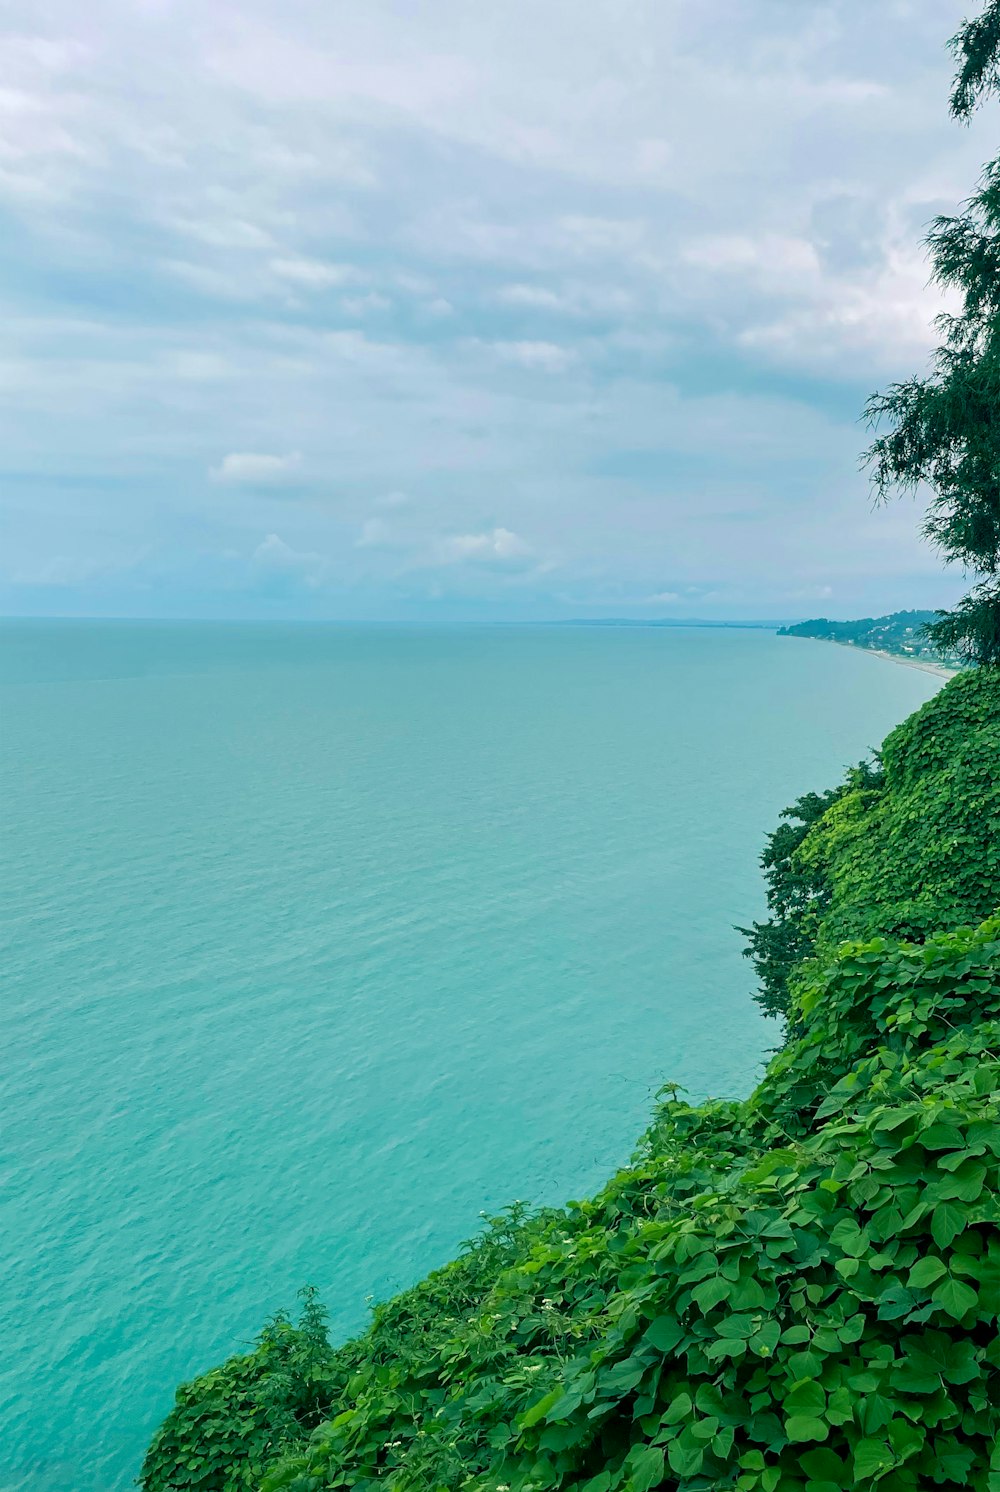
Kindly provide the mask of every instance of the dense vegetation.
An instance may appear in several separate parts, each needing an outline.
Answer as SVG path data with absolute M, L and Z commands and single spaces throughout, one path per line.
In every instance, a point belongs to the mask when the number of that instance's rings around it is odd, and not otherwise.
M 692 1105 L 667 1094 L 634 1160 L 595 1199 L 536 1216 L 503 1216 L 455 1262 L 375 1312 L 367 1335 L 336 1350 L 327 1347 L 314 1300 L 298 1328 L 283 1319 L 268 1326 L 258 1348 L 186 1386 L 151 1446 L 142 1476 L 146 1492 L 355 1489 L 605 1492 L 716 1492 L 828 1492 L 877 1486 L 885 1492 L 1000 1491 L 1000 920 L 964 928 L 1000 903 L 1000 672 L 987 668 L 961 675 L 886 740 L 881 767 L 857 769 L 842 789 L 801 802 L 792 853 L 805 887 L 790 894 L 789 1038 L 748 1102 Z
M 789 1011 L 793 980 L 811 953 L 822 957 L 847 938 L 867 938 L 879 933 L 918 940 L 937 929 L 983 920 L 1000 905 L 1000 731 L 996 674 L 992 670 L 960 674 L 927 710 L 919 712 L 888 737 L 876 763 L 852 768 L 840 789 L 805 796 L 787 810 L 762 855 L 771 919 L 744 930 L 760 982 L 759 1002 L 770 1015 Z
M 931 640 L 927 629 L 935 623 L 937 613 L 930 611 L 902 611 L 880 617 L 841 621 L 819 618 L 778 628 L 778 635 L 831 641 L 886 652 L 898 656 L 924 660 L 957 668 L 963 662 L 955 651 L 942 649 Z

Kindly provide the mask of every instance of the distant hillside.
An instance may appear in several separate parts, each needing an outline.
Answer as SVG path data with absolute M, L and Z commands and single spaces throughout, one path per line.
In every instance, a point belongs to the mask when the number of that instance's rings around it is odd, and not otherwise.
M 850 621 L 838 621 L 820 618 L 778 628 L 778 635 L 827 640 L 880 651 L 899 656 L 955 668 L 962 667 L 960 658 L 934 647 L 928 640 L 924 630 L 927 624 L 935 620 L 937 612 L 913 610 L 899 612 L 876 618 L 866 618 Z

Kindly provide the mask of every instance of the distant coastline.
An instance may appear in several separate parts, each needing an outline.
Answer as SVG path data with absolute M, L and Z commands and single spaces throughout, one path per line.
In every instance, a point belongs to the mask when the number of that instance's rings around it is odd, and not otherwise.
M 912 657 L 882 649 L 867 647 L 860 647 L 856 644 L 829 638 L 838 645 L 850 648 L 896 664 L 916 669 L 946 679 L 951 678 L 962 670 L 958 665 L 947 665 L 922 658 Z
M 961 671 L 964 665 L 960 656 L 933 644 L 933 625 L 938 619 L 938 613 L 927 611 L 902 611 L 874 618 L 870 617 L 852 621 L 842 621 L 820 618 L 779 627 L 777 635 L 832 642 L 869 652 L 893 662 L 917 668 L 943 678 L 948 678 Z

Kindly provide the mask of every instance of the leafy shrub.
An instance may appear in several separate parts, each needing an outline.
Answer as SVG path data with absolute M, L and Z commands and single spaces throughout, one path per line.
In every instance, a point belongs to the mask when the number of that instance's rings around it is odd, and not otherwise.
M 887 738 L 880 754 L 881 769 L 852 768 L 842 789 L 803 798 L 782 816 L 791 821 L 772 834 L 763 857 L 771 919 L 745 931 L 761 984 L 758 1000 L 769 1013 L 786 1013 L 791 999 L 790 986 L 802 962 L 814 952 L 828 953 L 844 940 L 883 933 L 918 940 L 937 930 L 984 919 L 1000 902 L 1000 670 L 981 669 L 958 676 Z
M 333 1355 L 327 1338 L 326 1314 L 312 1286 L 301 1291 L 302 1308 L 297 1326 L 281 1313 L 264 1326 L 252 1353 L 231 1358 L 219 1367 L 177 1390 L 175 1407 L 155 1435 L 145 1457 L 139 1485 L 160 1492 L 243 1492 L 258 1485 L 262 1468 L 288 1439 L 301 1439 L 304 1431 L 315 1425 L 330 1398 L 327 1380 Z
M 812 954 L 822 916 L 829 908 L 832 892 L 827 866 L 817 856 L 802 857 L 799 852 L 814 826 L 843 798 L 858 790 L 875 787 L 879 782 L 878 768 L 862 762 L 850 773 L 844 786 L 821 793 L 808 793 L 782 812 L 779 827 L 768 837 L 760 861 L 767 889 L 767 902 L 771 917 L 765 922 L 753 922 L 749 928 L 736 928 L 748 940 L 744 955 L 752 960 L 760 982 L 756 999 L 767 1016 L 786 1016 L 791 999 L 790 980 L 803 961 Z
M 840 1489 L 1000 1488 L 1000 1456 L 990 1468 L 1000 1424 L 1000 1232 L 1000 1056 L 1000 922 L 978 930 L 943 934 L 920 946 L 880 940 L 847 946 L 802 998 L 800 1034 L 776 1059 L 756 1095 L 746 1105 L 666 1102 L 636 1162 L 597 1197 L 524 1230 L 518 1255 L 477 1301 L 442 1301 L 442 1315 L 410 1336 L 406 1363 L 371 1350 L 326 1424 L 266 1476 L 263 1488 L 453 1488 L 646 1492 L 659 1486 L 699 1492 L 732 1487 L 747 1492 L 835 1492 Z

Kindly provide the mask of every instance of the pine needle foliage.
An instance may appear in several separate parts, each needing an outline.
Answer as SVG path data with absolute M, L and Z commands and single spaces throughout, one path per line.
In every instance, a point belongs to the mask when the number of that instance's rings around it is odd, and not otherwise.
M 951 96 L 951 111 L 954 117 L 961 120 L 967 120 L 987 95 L 1000 91 L 1000 0 L 990 0 L 980 16 L 965 22 L 950 44 L 959 65 Z
M 1000 159 L 986 165 L 979 188 L 957 216 L 936 218 L 927 239 L 934 282 L 959 297 L 960 313 L 937 318 L 942 340 L 933 357 L 931 374 L 895 383 L 868 401 L 865 414 L 878 435 L 865 455 L 878 501 L 896 493 L 930 489 L 930 502 L 922 531 L 946 558 L 979 578 L 970 594 L 950 612 L 942 612 L 927 632 L 934 644 L 977 664 L 1000 665 L 1000 514 Z M 966 23 L 951 43 L 959 64 L 951 100 L 952 114 L 964 120 L 989 95 L 1000 91 L 1000 0 L 992 0 L 980 17 Z

